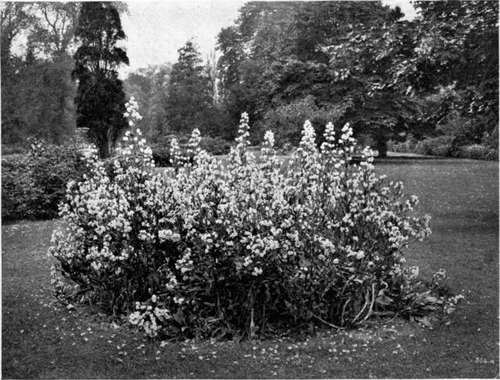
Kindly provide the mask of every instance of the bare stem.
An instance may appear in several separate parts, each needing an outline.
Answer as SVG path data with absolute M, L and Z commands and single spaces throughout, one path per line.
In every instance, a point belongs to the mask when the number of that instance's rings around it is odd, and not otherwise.
M 372 284 L 372 298 L 369 310 L 367 314 L 363 320 L 364 321 L 366 321 L 371 315 L 373 310 L 373 306 L 375 301 L 375 284 Z
M 326 321 L 318 316 L 313 314 L 313 317 L 324 324 L 328 326 L 339 330 L 344 329 L 344 328 L 333 324 Z

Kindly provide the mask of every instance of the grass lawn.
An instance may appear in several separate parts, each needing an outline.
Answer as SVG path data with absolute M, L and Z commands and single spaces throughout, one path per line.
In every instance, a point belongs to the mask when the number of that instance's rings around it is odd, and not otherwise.
M 450 324 L 439 324 L 428 330 L 405 321 L 394 320 L 382 326 L 349 332 L 321 332 L 311 338 L 291 341 L 286 339 L 246 342 L 191 342 L 162 344 L 145 339 L 141 334 L 125 326 L 114 325 L 105 317 L 81 308 L 69 311 L 52 300 L 48 273 L 50 260 L 46 255 L 51 233 L 56 221 L 22 223 L 2 226 L 2 378 L 169 378 L 173 377 L 234 378 L 306 377 L 310 378 L 429 377 L 499 377 L 498 282 L 498 163 L 479 161 L 442 159 L 438 160 L 385 161 L 377 165 L 378 171 L 405 182 L 407 193 L 420 196 L 422 210 L 431 214 L 433 234 L 427 241 L 413 245 L 407 254 L 409 262 L 420 266 L 422 275 L 427 276 L 441 268 L 447 269 L 453 290 L 464 292 L 466 299 L 452 316 Z

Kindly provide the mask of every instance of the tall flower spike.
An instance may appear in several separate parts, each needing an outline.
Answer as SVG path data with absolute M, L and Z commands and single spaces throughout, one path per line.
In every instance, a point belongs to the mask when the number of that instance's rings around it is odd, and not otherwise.
M 195 128 L 192 132 L 192 133 L 188 142 L 188 147 L 187 154 L 188 152 L 188 157 L 194 157 L 199 154 L 200 150 L 201 134 L 199 130 L 200 129 Z
M 179 145 L 178 144 L 177 138 L 173 137 L 170 142 L 170 159 L 169 157 L 170 162 L 173 167 L 177 167 L 181 165 L 182 161 L 182 157 Z
M 324 141 L 321 146 L 321 152 L 324 154 L 333 153 L 335 149 L 336 145 L 335 136 L 335 132 L 333 123 L 330 122 L 326 125 L 324 133 Z
M 264 137 L 264 147 L 267 149 L 272 149 L 274 146 L 275 141 L 273 132 L 269 130 L 265 132 Z
M 342 128 L 341 133 L 342 131 L 342 135 L 340 137 L 340 142 L 344 144 L 351 144 L 355 142 L 355 140 L 353 137 L 353 131 L 351 125 L 350 127 L 350 123 L 346 123 Z
M 305 151 L 312 152 L 316 151 L 316 136 L 315 131 L 310 121 L 308 119 L 304 124 L 304 126 L 302 132 L 302 137 L 300 143 L 300 148 Z
M 138 109 L 138 103 L 136 102 L 134 97 L 132 96 L 129 100 L 125 105 L 126 109 L 126 112 L 124 113 L 124 117 L 128 119 L 128 123 L 131 128 L 135 126 L 136 126 L 137 122 L 141 120 L 142 120 L 142 116 L 139 114 Z
M 249 125 L 249 119 L 248 115 L 245 111 L 244 113 L 242 113 L 238 129 L 238 133 L 236 139 L 237 145 L 242 147 L 240 148 L 245 148 L 250 144 L 249 139 L 250 134 L 249 133 L 250 128 Z
M 245 111 L 241 116 L 240 122 L 238 128 L 237 136 L 235 140 L 237 144 L 235 148 L 231 150 L 232 162 L 238 166 L 246 162 L 248 157 L 247 152 L 247 146 L 250 145 L 249 136 L 250 136 L 249 129 L 249 119 L 248 115 Z
M 263 145 L 261 151 L 261 158 L 265 161 L 269 161 L 268 164 L 274 159 L 274 145 L 275 141 L 273 132 L 269 130 L 265 132 L 264 137 Z

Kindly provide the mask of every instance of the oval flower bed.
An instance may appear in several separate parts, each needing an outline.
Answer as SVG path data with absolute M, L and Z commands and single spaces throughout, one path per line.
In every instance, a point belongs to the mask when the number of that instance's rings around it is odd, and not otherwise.
M 365 148 L 359 164 L 350 164 L 355 143 L 349 124 L 338 130 L 330 123 L 326 126 L 323 143 L 317 148 L 314 130 L 309 122 L 305 122 L 300 146 L 287 163 L 278 160 L 274 150 L 274 138 L 272 132 L 266 132 L 260 155 L 256 156 L 247 151 L 249 132 L 248 117 L 243 113 L 235 143 L 225 164 L 199 148 L 200 133 L 193 131 L 187 154 L 183 156 L 173 140 L 171 155 L 175 171 L 168 176 L 155 171 L 151 152 L 138 131 L 127 133 L 112 165 L 107 167 L 94 155 L 87 159 L 92 171 L 81 183 L 68 183 L 66 200 L 61 206 L 62 228 L 54 233 L 50 252 L 57 260 L 52 279 L 59 296 L 83 295 L 109 313 L 129 316 L 130 323 L 141 326 L 149 336 L 222 337 L 270 333 L 316 324 L 339 328 L 358 326 L 375 314 L 399 314 L 405 316 L 422 316 L 432 311 L 451 311 L 457 299 L 447 297 L 441 286 L 445 276 L 441 271 L 428 283 L 418 279 L 418 269 L 405 266 L 404 249 L 412 239 L 424 239 L 429 233 L 429 217 L 415 214 L 416 197 L 404 197 L 402 184 L 390 182 L 374 173 L 372 152 Z M 133 104 L 129 105 L 128 114 L 131 126 L 139 116 Z

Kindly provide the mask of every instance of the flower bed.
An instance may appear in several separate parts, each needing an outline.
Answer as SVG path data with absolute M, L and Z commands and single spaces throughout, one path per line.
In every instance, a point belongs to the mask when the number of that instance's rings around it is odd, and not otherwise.
M 225 337 L 237 334 L 251 336 L 314 324 L 352 328 L 376 314 L 424 315 L 432 310 L 451 311 L 457 300 L 445 297 L 441 284 L 445 276 L 440 272 L 428 284 L 418 279 L 416 269 L 405 267 L 404 249 L 412 239 L 424 239 L 429 233 L 429 217 L 415 214 L 416 197 L 405 198 L 401 184 L 390 182 L 374 173 L 372 153 L 365 148 L 360 164 L 350 165 L 355 143 L 349 124 L 337 131 L 331 123 L 326 126 L 323 145 L 317 148 L 314 130 L 309 122 L 305 123 L 299 148 L 285 164 L 276 158 L 272 132 L 265 133 L 263 148 L 257 158 L 247 150 L 249 133 L 248 117 L 244 114 L 228 162 L 222 163 L 201 149 L 199 132 L 195 130 L 189 144 L 188 160 L 179 154 L 174 140 L 171 154 L 174 173 L 166 177 L 155 172 L 151 153 L 138 131 L 126 135 L 124 145 L 110 170 L 94 157 L 90 158 L 91 173 L 82 183 L 69 183 L 66 202 L 60 208 L 65 227 L 54 233 L 51 254 L 58 259 L 53 281 L 58 294 L 83 294 L 109 312 L 129 315 L 130 322 L 141 327 L 151 336 L 206 336 Z

